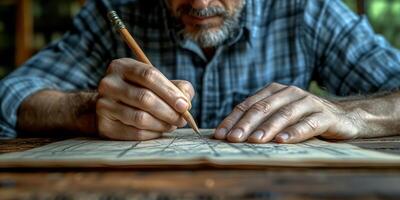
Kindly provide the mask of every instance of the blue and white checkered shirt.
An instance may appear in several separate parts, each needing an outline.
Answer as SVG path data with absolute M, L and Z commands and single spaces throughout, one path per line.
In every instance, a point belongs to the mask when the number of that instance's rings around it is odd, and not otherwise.
M 44 89 L 55 89 L 63 91 L 73 91 L 96 89 L 99 81 L 103 76 L 110 61 L 117 58 L 134 56 L 108 22 L 106 15 L 109 10 L 113 9 L 117 11 L 154 65 L 170 79 L 184 79 L 190 81 L 196 89 L 196 95 L 193 101 L 192 113 L 201 127 L 214 127 L 231 111 L 234 106 L 271 82 L 277 82 L 307 89 L 311 80 L 316 80 L 329 91 L 337 95 L 348 95 L 354 93 L 369 93 L 381 90 L 391 90 L 400 87 L 400 52 L 392 47 L 381 37 L 375 34 L 365 18 L 355 15 L 338 0 L 248 0 L 242 14 L 240 31 L 218 48 L 214 57 L 209 61 L 196 43 L 183 39 L 177 32 L 177 28 L 162 0 L 115 0 L 110 3 L 97 0 L 89 0 L 74 20 L 74 28 L 60 40 L 50 45 L 0 82 L 0 138 L 16 137 L 17 111 L 21 103 L 27 96 Z

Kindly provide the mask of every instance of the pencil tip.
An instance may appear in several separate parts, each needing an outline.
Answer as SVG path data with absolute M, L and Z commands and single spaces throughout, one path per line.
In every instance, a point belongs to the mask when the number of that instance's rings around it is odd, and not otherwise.
M 194 120 L 189 123 L 189 124 L 196 133 L 200 133 L 199 128 L 198 129 L 197 125 Z
M 196 124 L 194 124 L 193 128 L 196 133 L 200 134 L 200 131 Z
M 195 121 L 189 112 L 188 111 L 184 113 L 184 117 L 190 126 L 196 133 L 200 134 L 200 132 L 198 127 Z

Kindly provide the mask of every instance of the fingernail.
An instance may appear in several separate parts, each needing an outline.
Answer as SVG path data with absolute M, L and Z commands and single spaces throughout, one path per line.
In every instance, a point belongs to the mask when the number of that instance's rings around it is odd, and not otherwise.
M 235 130 L 231 131 L 230 136 L 235 138 L 240 139 L 243 135 L 243 131 L 240 129 L 233 129 Z
M 177 111 L 181 112 L 186 111 L 189 105 L 188 104 L 185 100 L 181 99 L 178 99 L 176 102 L 175 106 L 177 110 Z
M 277 136 L 280 140 L 285 141 L 289 139 L 290 135 L 287 133 L 279 133 L 281 134 L 277 134 L 279 135 Z
M 227 129 L 225 128 L 219 128 L 221 129 L 217 129 L 215 132 L 215 137 L 221 139 L 225 138 L 225 137 L 227 133 Z
M 261 140 L 264 135 L 264 131 L 258 130 L 254 132 L 251 136 L 253 139 L 257 140 Z

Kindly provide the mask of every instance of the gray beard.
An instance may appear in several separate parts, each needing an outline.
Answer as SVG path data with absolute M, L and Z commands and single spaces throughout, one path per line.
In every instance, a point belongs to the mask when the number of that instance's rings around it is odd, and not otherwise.
M 246 2 L 246 0 L 243 0 L 241 4 L 236 8 L 233 15 L 224 17 L 223 24 L 219 27 L 210 29 L 210 27 L 204 26 L 199 26 L 197 32 L 190 32 L 186 31 L 184 27 L 179 31 L 179 35 L 182 35 L 184 39 L 188 39 L 193 41 L 198 44 L 202 48 L 206 48 L 215 47 L 221 45 L 230 38 L 236 33 L 237 33 L 240 27 L 240 18 Z M 168 2 L 168 0 L 165 1 Z
M 233 36 L 239 29 L 239 20 L 240 14 L 236 14 L 238 15 L 229 19 L 225 19 L 221 27 L 217 28 L 213 28 L 213 30 L 209 30 L 209 28 L 205 27 L 200 28 L 196 33 L 188 32 L 184 30 L 182 30 L 183 36 L 186 40 L 187 39 L 191 40 L 197 43 L 200 47 L 205 48 L 215 47 L 221 45 L 227 40 Z

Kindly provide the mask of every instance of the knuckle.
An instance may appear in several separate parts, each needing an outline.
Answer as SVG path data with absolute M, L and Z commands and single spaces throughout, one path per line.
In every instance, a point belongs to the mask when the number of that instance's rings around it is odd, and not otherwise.
M 127 57 L 123 57 L 123 58 L 116 59 L 118 60 L 122 63 L 133 63 L 137 62 L 137 61 L 131 58 Z
M 106 77 L 102 79 L 99 84 L 98 88 L 98 92 L 100 96 L 104 96 L 110 89 L 114 88 L 114 86 L 112 80 L 109 78 Z
M 115 59 L 111 61 L 108 67 L 108 71 L 109 73 L 114 72 L 118 72 L 122 69 L 120 67 L 122 64 L 122 60 L 120 59 Z
M 279 113 L 277 113 L 279 117 L 284 119 L 287 120 L 291 120 L 289 119 L 293 116 L 294 110 L 293 108 L 287 106 L 282 108 L 277 112 Z
M 138 125 L 142 125 L 145 121 L 145 119 L 146 117 L 144 112 L 139 111 L 137 112 L 129 112 L 127 115 L 129 119 L 130 119 Z
M 318 99 L 320 98 L 311 94 L 307 94 L 309 95 L 306 95 L 305 99 L 306 103 L 316 105 L 321 105 L 318 103 L 321 103 L 320 99 Z
M 276 82 L 274 82 L 270 84 L 269 85 L 268 87 L 274 88 L 278 88 L 283 86 L 283 85 Z
M 224 120 L 224 124 L 227 125 L 232 125 L 236 122 L 231 118 L 227 118 Z
M 315 100 L 313 96 L 309 95 L 308 94 L 305 98 L 304 96 L 304 101 L 307 103 L 311 103 L 315 101 L 313 100 Z
M 236 122 L 233 118 L 234 117 L 229 116 L 227 117 L 226 117 L 218 127 L 219 128 L 226 128 L 230 129 Z
M 150 90 L 143 89 L 139 89 L 136 96 L 138 102 L 143 105 L 147 105 L 151 104 L 152 100 L 153 100 L 153 96 L 152 92 L 148 91 Z
M 285 87 L 286 86 L 279 83 L 274 82 L 272 83 L 271 83 L 264 89 L 269 90 L 274 90 L 272 91 L 277 90 L 278 90 Z
M 318 127 L 319 129 L 319 124 L 317 120 L 310 118 L 306 118 L 305 120 L 304 118 L 304 123 L 311 128 L 312 131 L 315 131 Z
M 286 88 L 290 91 L 289 92 L 298 94 L 299 93 L 303 93 L 303 90 L 296 86 L 288 86 L 288 88 Z
M 154 83 L 156 82 L 156 78 L 158 74 L 157 70 L 155 70 L 155 69 L 151 67 L 146 67 L 148 68 L 144 68 L 141 73 L 141 77 L 147 82 L 150 83 Z
M 313 108 L 319 111 L 320 111 L 322 107 L 321 106 L 321 101 L 318 100 L 318 97 L 309 94 L 305 96 L 298 104 L 303 103 L 308 106 L 313 106 Z
M 250 103 L 247 102 L 249 101 L 243 101 L 243 102 L 235 106 L 235 109 L 241 112 L 245 112 L 251 107 Z
M 268 113 L 270 111 L 271 107 L 271 103 L 267 101 L 260 101 L 256 103 L 252 106 L 252 109 L 256 110 L 256 111 L 264 113 Z

